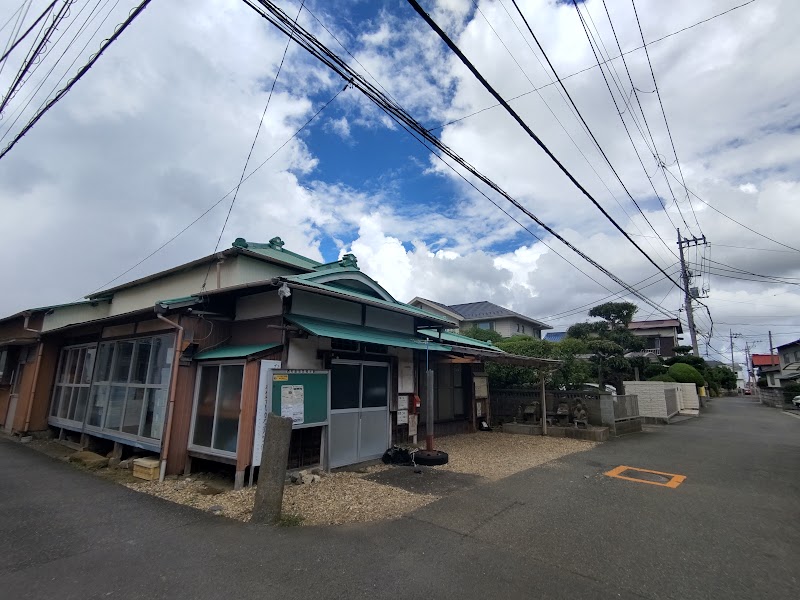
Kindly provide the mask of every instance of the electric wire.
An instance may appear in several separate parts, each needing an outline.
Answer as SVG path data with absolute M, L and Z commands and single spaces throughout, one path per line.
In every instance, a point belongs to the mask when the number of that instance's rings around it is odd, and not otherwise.
M 59 56 L 52 64 L 47 72 L 41 79 L 35 89 L 31 90 L 19 104 L 8 116 L 8 120 L 13 119 L 0 138 L 0 143 L 12 132 L 14 127 L 48 80 L 53 72 L 80 36 L 103 10 L 111 0 L 98 0 L 95 5 L 76 33 L 64 48 Z M 80 56 L 119 3 L 117 0 L 112 7 L 65 71 L 40 104 L 39 109 L 43 106 L 47 100 L 55 91 L 77 61 Z M 77 21 L 90 2 L 83 5 L 74 18 L 61 33 L 59 37 L 48 50 L 43 59 L 44 60 L 66 35 Z M 37 70 L 39 63 L 32 70 L 32 74 Z M 98 12 L 101 2 L 103 6 Z
M 45 30 L 46 20 L 42 25 L 42 29 L 44 33 L 37 44 L 38 35 L 34 42 L 31 49 L 23 62 L 8 91 L 0 103 L 0 116 L 9 102 L 23 84 L 24 79 L 47 43 L 50 37 L 65 16 L 67 11 L 75 0 L 64 0 L 64 2 L 59 10 L 53 17 L 52 21 L 49 26 Z
M 680 174 L 683 187 L 686 189 L 685 180 L 669 123 L 667 117 L 657 81 L 641 25 L 636 7 L 635 0 L 631 0 L 637 24 L 640 34 L 653 82 L 657 97 L 664 120 L 665 125 L 673 152 L 674 158 Z M 689 203 L 691 209 L 696 223 L 701 235 L 703 235 L 702 229 L 700 225 L 690 197 L 687 190 L 686 198 Z
M 408 0 L 414 9 L 480 82 L 486 90 L 500 102 L 508 113 L 538 145 L 582 194 L 588 198 L 614 226 L 649 262 L 665 275 L 669 277 L 664 269 L 659 265 L 638 245 L 616 221 L 597 201 L 560 161 L 502 97 L 481 74 L 457 46 L 419 4 L 416 0 Z M 681 285 L 670 278 L 677 288 Z
M 66 85 L 49 101 L 45 104 L 0 153 L 0 159 L 6 156 L 11 149 L 30 131 L 46 112 L 50 110 L 57 102 L 61 100 L 78 81 L 87 73 L 102 55 L 108 47 L 114 43 L 127 28 L 141 13 L 147 6 L 151 0 L 143 0 L 116 29 L 112 36 L 103 41 L 100 48 Z
M 258 124 L 255 135 L 248 153 L 235 191 L 214 248 L 213 255 L 217 252 L 220 243 L 234 206 L 250 160 L 256 144 L 257 140 L 280 74 L 289 48 L 293 37 L 291 33 L 286 44 L 268 95 L 265 106 Z M 201 289 L 201 292 L 205 290 L 213 262 L 209 264 Z M 305 4 L 305 0 L 302 0 L 301 4 L 295 19 L 296 24 Z
M 748 0 L 748 1 L 722 12 L 716 14 L 646 43 L 646 44 L 635 47 L 609 59 L 611 61 L 618 59 L 624 55 L 628 55 L 644 48 L 648 45 L 653 45 L 676 35 L 725 15 L 733 11 L 753 3 L 757 0 Z M 427 129 L 431 132 L 459 122 L 487 111 L 501 106 L 501 103 L 496 103 L 440 125 L 433 126 Z M 509 103 L 531 94 L 539 90 L 555 85 L 555 82 L 551 82 L 508 99 Z M 562 77 L 563 80 L 579 75 L 598 67 L 596 63 Z
M 636 229 L 641 233 L 641 231 L 636 223 L 610 188 L 572 136 L 541 93 L 537 92 L 540 98 L 558 124 L 567 136 L 583 158 L 586 163 L 594 173 L 617 204 Z M 480 8 L 477 0 L 474 0 L 474 4 L 478 13 L 481 15 L 519 69 L 533 88 L 535 85 L 495 28 Z M 514 21 L 502 1 L 500 0 L 500 4 L 506 12 L 522 38 L 526 43 L 544 71 L 549 77 L 549 74 L 535 53 L 520 29 Z M 588 132 L 588 135 L 594 139 L 595 143 L 616 175 L 621 184 L 621 180 L 608 159 L 603 150 L 598 144 L 591 131 L 583 121 L 584 130 Z M 575 110 L 574 103 L 571 108 L 573 115 L 578 119 L 583 120 L 582 115 Z M 566 103 L 567 101 L 561 88 L 557 88 L 562 98 Z M 650 245 L 654 252 L 658 252 L 653 244 Z M 639 208 L 639 212 L 647 219 L 643 212 Z M 672 252 L 674 257 L 674 252 L 667 246 L 668 251 Z M 657 235 L 657 231 L 653 230 Z M 624 184 L 621 185 L 625 188 Z
M 638 292 L 555 231 L 494 182 L 433 135 L 423 126 L 398 105 L 351 68 L 339 57 L 312 35 L 300 26 L 293 24 L 286 14 L 272 2 L 268 0 L 242 0 L 251 8 L 287 35 L 294 30 L 296 43 L 343 78 L 349 81 L 394 120 L 402 122 L 431 144 L 437 150 L 456 162 L 471 174 L 505 199 L 587 262 L 618 284 L 629 289 L 634 295 Z M 641 300 L 651 305 L 656 304 L 644 295 L 638 294 Z M 669 314 L 663 307 L 659 307 L 665 314 Z
M 45 18 L 52 10 L 58 0 L 53 0 L 22 35 L 14 41 L 10 48 L 7 49 L 0 58 L 0 62 L 4 61 L 13 51 L 27 36 L 41 20 Z
M 174 241 L 198 222 L 237 190 L 243 183 L 247 181 L 257 172 L 263 167 L 289 143 L 311 124 L 339 95 L 347 89 L 348 85 L 346 85 L 337 91 L 336 94 L 325 103 L 299 128 L 262 162 L 245 176 L 240 184 L 232 188 L 224 195 L 212 204 L 208 208 L 182 229 L 146 256 L 130 267 L 112 279 L 108 281 L 88 294 L 91 295 L 106 288 L 109 285 L 120 279 L 141 265 Z
M 627 136 L 633 148 L 639 162 L 647 177 L 651 187 L 670 223 L 675 228 L 675 224 L 668 212 L 666 207 L 649 174 L 634 141 L 630 131 L 617 102 L 602 66 L 601 65 L 601 56 L 595 48 L 595 43 L 581 12 L 578 7 L 576 0 L 572 0 L 574 4 L 586 37 L 594 56 L 619 117 L 622 123 Z M 682 220 L 688 229 L 689 228 L 670 187 L 670 192 L 672 195 Z M 644 134 L 639 127 L 640 133 L 645 140 Z M 653 156 L 659 161 L 657 153 Z
M 687 187 L 685 187 L 686 191 L 702 203 L 726 218 L 751 232 L 772 242 L 796 252 L 800 252 L 800 249 L 794 247 L 774 239 L 764 234 L 759 232 L 735 219 L 718 209 L 702 198 Z M 667 173 L 675 179 L 679 184 L 684 185 L 669 169 L 665 169 Z

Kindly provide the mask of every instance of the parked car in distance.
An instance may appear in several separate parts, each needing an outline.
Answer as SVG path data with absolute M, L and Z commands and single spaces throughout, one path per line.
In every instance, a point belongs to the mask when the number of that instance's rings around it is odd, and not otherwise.
M 800 408 L 800 395 L 796 396 L 792 399 L 792 404 L 793 404 L 795 408 Z

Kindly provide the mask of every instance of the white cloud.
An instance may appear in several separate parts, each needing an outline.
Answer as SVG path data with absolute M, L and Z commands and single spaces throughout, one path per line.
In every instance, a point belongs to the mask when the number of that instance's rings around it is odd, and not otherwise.
M 75 299 L 127 268 L 191 221 L 236 184 L 286 40 L 237 0 L 207 0 L 191 3 L 153 3 L 87 75 L 0 164 L 0 264 L 12 293 L 0 298 L 0 312 Z M 560 326 L 582 319 L 585 311 L 559 316 L 567 309 L 594 302 L 619 288 L 491 192 L 490 196 L 555 249 L 547 249 L 435 159 L 409 163 L 418 175 L 447 183 L 453 191 L 453 205 L 432 211 L 428 198 L 400 198 L 391 173 L 364 174 L 377 182 L 369 189 L 354 189 L 333 177 L 322 179 L 315 150 L 300 137 L 295 139 L 241 188 L 222 244 L 238 236 L 261 240 L 280 234 L 291 249 L 319 258 L 322 235 L 330 236 L 341 251 L 354 251 L 362 268 L 403 301 L 419 295 L 450 303 L 488 299 Z M 762 0 L 648 47 L 687 185 L 722 213 L 797 248 L 800 147 L 796 136 L 800 118 L 800 43 L 794 30 L 800 8 L 788 0 Z M 577 105 L 663 243 L 632 205 L 554 85 L 511 103 L 569 169 L 661 265 L 675 263 L 675 226 L 698 233 L 692 211 L 673 180 L 677 204 L 660 175 L 651 182 L 666 200 L 669 217 L 661 210 L 620 122 L 598 68 L 564 80 Z M 578 192 L 502 109 L 494 108 L 440 130 L 444 141 L 582 250 L 630 283 L 644 280 L 647 295 L 672 310 L 680 307 L 678 293 L 652 275 L 656 272 Z M 419 120 L 434 126 L 482 109 L 495 102 L 411 10 L 383 8 L 368 22 L 353 23 L 324 3 L 311 3 L 312 10 L 357 57 L 354 69 L 365 69 Z M 757 335 L 771 327 L 781 343 L 800 329 L 800 296 L 795 285 L 744 282 L 721 270 L 711 280 L 710 306 L 718 335 L 738 322 L 743 333 Z M 311 98 L 336 91 L 342 82 L 292 45 L 250 165 L 260 164 L 318 108 Z M 506 97 L 529 91 L 530 85 L 470 0 L 443 0 L 432 6 L 432 15 Z M 800 277 L 796 253 L 767 241 L 695 201 L 692 206 L 711 245 L 711 259 L 740 269 L 785 278 Z M 562 77 L 592 65 L 595 60 L 573 8 L 546 0 L 519 3 Z M 229 204 L 226 200 L 178 240 L 125 278 L 132 278 L 211 252 Z M 666 2 L 637 2 L 646 39 L 651 41 L 730 7 L 716 3 Z M 338 98 L 339 112 L 324 125 L 358 148 L 362 133 L 395 128 L 391 121 L 353 89 Z M 478 5 L 537 86 L 551 82 L 499 1 L 483 0 Z M 638 94 L 663 161 L 674 160 L 655 93 Z M 642 44 L 629 5 L 608 3 L 623 49 Z M 636 50 L 625 57 L 638 90 L 653 90 L 645 54 Z M 611 54 L 616 46 L 601 2 L 584 2 Z M 342 48 L 305 13 L 299 20 L 339 54 Z M 650 175 L 655 168 L 628 110 L 625 116 Z M 545 100 L 592 164 L 590 168 L 544 104 Z M 120 6 L 107 23 L 122 21 L 129 7 Z M 616 59 L 615 68 L 625 86 L 625 67 Z M 13 70 L 6 68 L 0 79 L 4 89 Z M 599 283 L 595 282 L 555 254 L 555 250 Z M 711 343 L 725 352 L 723 337 Z M 297 6 L 281 3 L 291 15 Z

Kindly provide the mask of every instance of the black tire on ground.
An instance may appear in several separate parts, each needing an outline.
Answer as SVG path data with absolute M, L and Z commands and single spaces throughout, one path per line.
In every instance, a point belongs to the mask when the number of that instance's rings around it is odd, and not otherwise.
M 436 466 L 448 464 L 449 457 L 446 452 L 434 450 L 433 451 L 421 450 L 414 453 L 414 461 L 417 465 L 428 466 Z

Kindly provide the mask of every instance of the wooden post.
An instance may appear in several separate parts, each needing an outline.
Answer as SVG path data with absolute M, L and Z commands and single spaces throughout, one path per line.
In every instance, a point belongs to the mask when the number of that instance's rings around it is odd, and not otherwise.
M 267 416 L 258 483 L 251 522 L 267 524 L 276 524 L 280 519 L 292 429 L 292 418 L 282 417 L 270 412 Z
M 540 370 L 541 376 L 541 396 L 542 418 L 542 435 L 546 436 L 547 434 L 546 405 L 545 378 L 544 372 Z

